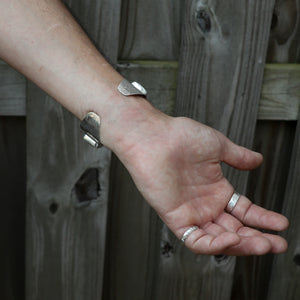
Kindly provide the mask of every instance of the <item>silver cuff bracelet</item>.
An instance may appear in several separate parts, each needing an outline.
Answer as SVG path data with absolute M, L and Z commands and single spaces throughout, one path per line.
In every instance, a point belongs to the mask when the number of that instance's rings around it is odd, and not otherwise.
M 80 124 L 80 128 L 84 131 L 84 140 L 94 147 L 99 148 L 103 146 L 101 142 L 100 133 L 100 129 L 101 119 L 96 113 L 92 112 L 88 112 L 87 114 Z M 128 80 L 124 79 L 118 86 L 118 90 L 122 95 L 127 96 L 137 96 L 137 95 L 146 97 L 147 93 L 146 89 L 141 85 L 139 83 L 135 82 L 130 83 Z

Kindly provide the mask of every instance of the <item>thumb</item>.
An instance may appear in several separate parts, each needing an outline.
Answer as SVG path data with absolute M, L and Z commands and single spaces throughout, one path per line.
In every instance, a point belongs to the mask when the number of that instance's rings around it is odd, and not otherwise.
M 253 151 L 241 146 L 235 144 L 231 141 L 228 138 L 224 137 L 224 141 L 223 145 L 224 145 L 222 149 L 221 160 L 231 166 L 240 170 L 249 170 L 253 169 L 257 167 L 262 163 L 263 159 L 263 158 L 262 154 Z

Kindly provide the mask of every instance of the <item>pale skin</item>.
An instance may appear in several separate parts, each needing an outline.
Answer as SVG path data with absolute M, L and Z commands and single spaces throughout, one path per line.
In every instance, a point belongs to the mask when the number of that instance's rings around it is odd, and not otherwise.
M 287 229 L 288 221 L 284 216 L 257 206 L 243 195 L 230 215 L 225 209 L 234 189 L 221 172 L 220 162 L 224 162 L 240 170 L 249 170 L 258 167 L 263 160 L 260 154 L 234 144 L 219 132 L 198 122 L 185 118 L 176 118 L 168 116 L 157 110 L 143 97 L 125 97 L 116 90 L 123 78 L 107 63 L 59 0 L 0 0 L 0 57 L 33 81 L 80 119 L 89 111 L 94 111 L 102 118 L 101 135 L 103 144 L 114 152 L 129 171 L 137 187 L 148 202 L 179 239 L 188 228 L 195 225 L 200 227 L 186 239 L 185 245 L 192 251 L 198 254 L 257 255 L 268 253 L 280 253 L 286 251 L 287 243 L 283 238 L 277 235 L 263 233 L 253 228 L 281 231 Z

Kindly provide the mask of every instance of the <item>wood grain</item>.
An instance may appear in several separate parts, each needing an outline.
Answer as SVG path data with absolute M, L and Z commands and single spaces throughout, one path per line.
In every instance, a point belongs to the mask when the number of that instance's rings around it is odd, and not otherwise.
M 114 156 L 111 172 L 111 181 L 110 191 L 111 197 L 108 224 L 108 230 L 107 255 L 105 271 L 106 275 L 103 299 L 118 299 L 122 300 L 131 299 L 145 299 L 143 300 L 160 299 L 155 296 L 158 277 L 156 273 L 160 256 L 172 256 L 172 244 L 165 240 L 160 240 L 160 233 L 163 226 L 157 215 L 145 201 L 137 190 L 127 171 Z M 133 62 L 123 62 L 118 64 L 118 69 L 124 77 L 132 81 L 135 80 L 139 82 L 147 89 L 148 93 L 147 97 L 151 103 L 159 109 L 168 114 L 172 115 L 174 110 L 175 95 L 177 72 L 177 64 L 173 62 L 142 61 L 135 61 Z
M 108 190 L 109 152 L 105 149 L 98 152 L 82 142 L 82 135 L 79 131 L 79 122 L 52 99 L 32 85 L 29 84 L 28 97 L 27 133 L 28 141 L 27 171 L 28 175 L 27 184 L 27 272 L 26 277 L 27 299 L 87 299 L 100 298 L 103 275 Z M 95 197 L 84 202 L 79 199 L 76 192 L 76 185 L 83 172 L 92 168 L 98 171 L 96 180 L 99 184 Z
M 174 61 L 129 61 L 127 62 L 120 62 L 117 69 L 124 77 L 131 81 L 137 81 L 141 83 L 146 89 L 148 93 L 147 97 L 152 104 L 157 108 L 165 113 L 169 115 L 174 115 L 174 108 L 176 93 L 177 76 L 178 68 L 178 63 Z
M 266 63 L 257 120 L 297 120 L 300 106 L 300 89 L 299 85 L 300 77 L 300 68 L 299 64 L 267 64 Z M 126 77 L 135 76 L 132 80 L 138 79 L 153 93 L 150 96 L 155 106 L 168 114 L 172 114 L 174 107 L 174 100 L 176 89 L 176 78 L 178 70 L 178 63 L 175 61 L 120 61 L 117 67 L 120 72 Z M 20 74 L 8 66 L 3 63 L 0 64 L 1 76 L 0 80 L 1 84 L 0 89 L 0 115 L 18 115 L 22 116 L 26 115 L 26 79 Z M 161 103 L 155 100 L 161 98 L 157 95 L 163 92 L 164 96 Z M 160 76 L 158 80 L 151 80 L 157 76 Z M 131 73 L 130 69 L 137 69 Z
M 296 121 L 298 117 L 300 106 L 300 64 L 265 64 L 264 73 L 258 111 L 257 120 L 277 120 Z M 173 110 L 176 85 L 176 78 L 178 71 L 178 63 L 175 61 L 171 62 L 155 61 L 128 61 L 118 63 L 118 69 L 123 75 L 133 81 L 138 79 L 150 92 L 150 99 L 152 99 L 154 106 L 168 114 Z M 163 93 L 162 97 L 158 96 Z
M 270 31 L 272 12 L 274 1 L 186 1 L 184 28 L 183 28 L 176 109 L 176 114 L 188 116 L 205 123 L 221 131 L 234 141 L 250 148 L 253 142 L 263 77 L 264 66 Z M 219 265 L 214 262 L 214 258 L 196 257 L 187 257 L 184 249 L 178 248 L 175 263 L 169 269 L 162 267 L 165 278 L 172 277 L 173 286 L 179 285 L 182 289 L 174 299 L 199 299 L 230 299 L 234 273 L 235 259 L 224 259 L 224 264 Z M 248 173 L 241 173 L 228 168 L 224 168 L 224 174 L 238 191 L 245 193 L 247 184 Z M 189 266 L 189 279 L 185 286 L 186 277 L 179 266 Z M 168 284 L 163 284 L 160 296 L 167 295 Z M 189 286 L 194 286 L 193 295 L 190 294 Z
M 269 44 L 267 60 L 269 62 L 288 63 L 299 63 L 300 59 L 300 24 L 299 20 L 300 2 L 299 0 L 276 0 L 276 2 L 273 15 L 270 40 L 269 39 Z
M 268 64 L 265 69 L 264 79 L 261 98 L 259 108 L 258 119 L 263 120 L 297 120 L 300 108 L 300 64 Z
M 256 129 L 254 146 L 256 150 L 261 152 L 264 156 L 264 162 L 261 168 L 255 171 L 250 177 L 248 188 L 248 195 L 255 202 L 267 208 L 280 212 L 284 201 L 288 175 L 290 166 L 290 160 L 294 142 L 296 122 L 270 121 L 260 121 Z M 275 83 L 273 79 L 277 78 L 282 78 L 288 82 L 284 85 L 281 83 L 271 89 L 278 91 L 280 95 L 275 96 L 275 100 L 279 99 L 299 87 L 299 82 L 293 78 L 287 79 L 287 74 L 277 75 L 276 74 L 280 67 L 279 62 L 285 69 L 287 62 L 292 66 L 296 63 L 300 63 L 299 40 L 299 32 L 300 0 L 277 0 L 274 7 L 267 59 L 275 73 L 271 77 L 267 84 Z M 239 300 L 240 299 L 266 299 L 269 291 L 272 288 L 270 278 L 272 270 L 273 259 L 278 256 L 268 255 L 268 256 L 249 258 L 239 258 L 237 263 L 235 281 L 233 292 L 233 299 Z M 289 110 L 291 105 L 297 111 L 299 110 L 293 104 L 288 98 L 289 104 L 284 107 Z M 274 110 L 269 116 L 274 115 L 273 112 L 278 111 L 281 105 L 273 101 L 269 103 L 276 103 L 277 110 Z M 273 92 L 269 89 L 269 94 L 263 99 L 268 99 Z M 294 82 L 290 88 L 286 89 L 290 82 Z M 280 266 L 278 264 L 277 271 L 281 274 Z M 265 75 L 272 71 L 269 67 Z M 293 93 L 290 98 L 293 99 L 295 93 Z M 280 279 L 284 280 L 283 275 Z M 280 85 L 281 89 L 277 89 Z
M 26 113 L 26 79 L 19 73 L 10 67 L 2 61 L 0 61 L 0 115 L 11 116 L 24 116 Z
M 263 165 L 250 174 L 247 189 L 247 195 L 253 202 L 264 207 L 278 212 L 282 212 L 282 207 L 284 200 L 288 174 L 290 165 L 290 160 L 294 142 L 296 122 L 276 121 L 259 121 L 257 125 L 255 139 L 253 148 L 264 155 L 264 160 Z M 271 271 L 274 255 L 266 255 L 259 257 L 252 257 L 238 258 L 235 272 L 235 276 L 232 295 L 232 299 L 236 300 L 243 299 L 247 300 L 258 299 L 266 299 L 270 282 Z
M 110 152 L 106 149 L 96 150 L 83 142 L 78 120 L 30 82 L 28 87 L 27 134 L 28 139 L 27 174 L 27 211 L 26 232 L 27 236 L 26 257 L 26 299 L 61 299 L 65 300 L 96 299 L 101 299 L 102 295 L 103 274 L 105 255 L 106 229 L 108 201 L 108 179 L 110 160 Z M 103 46 L 103 50 L 112 62 L 116 62 L 116 56 L 117 52 L 120 5 L 120 1 L 77 1 L 69 0 L 67 4 L 96 44 Z
M 0 222 L 0 295 L 0 299 L 11 300 L 25 300 L 25 238 L 25 204 L 26 200 L 25 196 L 26 192 L 26 156 L 25 117 L 7 117 L 0 116 L 0 197 L 1 201 Z
M 285 193 L 282 212 L 290 219 L 290 228 L 284 233 L 284 237 L 288 240 L 289 246 L 288 252 L 279 256 L 275 256 L 272 271 L 270 278 L 270 282 L 267 299 L 298 299 L 300 294 L 298 286 L 299 270 L 299 262 L 298 258 L 299 248 L 299 219 L 296 214 L 299 210 L 298 203 L 300 172 L 299 156 L 300 126 L 299 118 L 298 121 L 296 134 L 294 139 L 286 138 L 284 142 L 287 148 L 289 144 L 293 151 L 290 162 L 286 159 L 285 163 L 289 165 L 289 172 L 283 172 L 282 176 L 287 176 L 287 185 L 283 186 Z M 281 62 L 300 63 L 300 24 L 299 20 L 300 16 L 300 0 L 280 0 L 276 1 L 275 14 L 277 17 L 277 22 L 273 29 L 273 43 L 271 43 L 269 52 L 273 61 Z
M 177 60 L 179 55 L 180 35 L 182 8 L 182 0 L 122 0 L 122 14 L 120 30 L 120 43 L 119 58 L 126 60 Z
M 271 275 L 269 291 L 267 299 L 277 300 L 278 299 L 298 299 L 300 295 L 299 277 L 300 273 L 299 267 L 300 263 L 300 233 L 299 229 L 300 223 L 299 216 L 300 204 L 299 206 L 300 183 L 300 123 L 298 120 L 298 123 L 291 161 L 284 202 L 283 213 L 289 218 L 291 226 L 283 235 L 289 241 L 289 248 L 286 253 L 275 257 Z

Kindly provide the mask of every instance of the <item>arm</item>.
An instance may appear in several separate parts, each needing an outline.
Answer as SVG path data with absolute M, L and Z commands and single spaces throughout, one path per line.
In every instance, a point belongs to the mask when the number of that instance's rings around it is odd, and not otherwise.
M 155 109 L 148 101 L 140 97 L 123 97 L 116 89 L 123 78 L 109 65 L 95 48 L 59 0 L 0 0 L 0 57 L 6 61 L 33 81 L 79 118 L 82 119 L 88 111 L 95 111 L 101 118 L 101 135 L 103 144 L 113 150 L 129 171 L 138 188 L 145 198 L 179 239 L 189 227 L 196 225 L 200 228 L 189 236 L 185 243 L 194 253 L 213 254 L 243 255 L 285 252 L 287 246 L 285 240 L 276 235 L 264 234 L 247 226 L 277 230 L 283 230 L 289 225 L 285 217 L 252 204 L 246 197 L 242 196 L 230 215 L 224 211 L 234 190 L 228 181 L 223 177 L 220 164 L 223 161 L 239 169 L 245 170 L 257 167 L 262 161 L 261 155 L 234 144 L 220 133 L 204 125 L 186 118 L 172 118 Z

